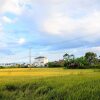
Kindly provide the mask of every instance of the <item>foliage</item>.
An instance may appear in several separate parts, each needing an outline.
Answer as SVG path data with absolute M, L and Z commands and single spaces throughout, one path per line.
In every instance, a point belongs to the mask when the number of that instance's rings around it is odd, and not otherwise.
M 87 60 L 90 65 L 94 65 L 96 60 L 97 54 L 92 52 L 87 52 L 85 55 L 86 60 Z
M 69 60 L 69 54 L 67 53 L 63 55 L 63 59 L 65 60 Z
M 5 67 L 1 66 L 0 65 L 0 69 L 3 69 Z
M 73 54 L 70 55 L 67 53 L 63 55 L 63 59 L 67 61 L 71 60 L 75 58 Z
M 78 69 L 76 68 L 82 69 L 95 68 L 100 68 L 100 62 L 98 58 L 97 59 L 97 54 L 92 52 L 87 52 L 85 55 L 85 56 L 77 58 L 76 59 L 73 55 L 74 59 L 70 59 L 70 57 L 70 55 L 66 53 L 64 56 L 65 58 L 65 56 L 69 56 L 69 57 L 66 58 L 68 59 L 64 59 L 64 66 L 65 68 L 74 69 Z
M 63 67 L 64 66 L 64 62 L 62 61 L 56 61 L 54 62 L 50 62 L 48 63 L 48 67 L 51 68 Z

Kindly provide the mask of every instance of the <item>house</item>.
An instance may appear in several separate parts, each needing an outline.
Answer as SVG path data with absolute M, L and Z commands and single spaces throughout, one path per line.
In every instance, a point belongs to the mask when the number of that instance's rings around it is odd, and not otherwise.
M 43 67 L 48 63 L 48 59 L 46 57 L 40 56 L 38 58 L 37 56 L 34 60 L 34 66 L 39 67 Z

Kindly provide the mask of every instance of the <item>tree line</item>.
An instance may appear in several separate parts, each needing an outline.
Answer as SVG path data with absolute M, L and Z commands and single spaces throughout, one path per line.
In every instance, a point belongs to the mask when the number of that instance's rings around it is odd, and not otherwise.
M 71 55 L 67 53 L 66 52 L 63 56 L 63 59 L 58 61 L 50 62 L 48 63 L 48 67 L 62 67 L 70 69 L 81 69 L 96 68 L 100 68 L 100 56 L 98 57 L 96 53 L 92 52 L 86 52 L 85 55 L 77 58 L 75 58 L 75 55 L 71 54 Z

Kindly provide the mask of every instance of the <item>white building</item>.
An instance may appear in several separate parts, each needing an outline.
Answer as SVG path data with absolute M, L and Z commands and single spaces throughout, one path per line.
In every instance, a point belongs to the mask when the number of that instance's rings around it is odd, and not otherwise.
M 48 59 L 45 57 L 41 56 L 36 58 L 35 57 L 34 64 L 35 66 L 40 67 L 38 66 L 43 66 L 44 68 L 45 64 L 49 63 L 48 62 Z
M 16 63 L 0 63 L 0 66 L 8 67 L 12 66 L 16 66 Z

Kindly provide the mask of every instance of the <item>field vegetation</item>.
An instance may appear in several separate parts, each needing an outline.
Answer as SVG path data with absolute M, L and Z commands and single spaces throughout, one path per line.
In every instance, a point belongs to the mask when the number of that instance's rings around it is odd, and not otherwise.
M 100 70 L 98 69 L 81 69 L 83 70 L 77 69 L 72 69 L 54 68 L 21 68 L 15 68 L 11 69 L 0 69 L 0 100 L 100 100 Z

